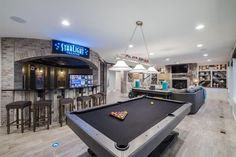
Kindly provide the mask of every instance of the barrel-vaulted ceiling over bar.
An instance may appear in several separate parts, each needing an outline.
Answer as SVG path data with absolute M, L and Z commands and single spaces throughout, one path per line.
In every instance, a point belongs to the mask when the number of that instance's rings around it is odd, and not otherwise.
M 159 64 L 166 64 L 167 58 L 169 64 L 178 62 L 180 63 L 186 60 L 189 62 L 205 62 L 203 55 L 208 54 L 214 62 L 225 61 L 233 54 L 230 54 L 235 43 L 236 33 L 236 0 L 180 0 L 176 1 L 170 0 L 142 0 L 138 1 L 132 0 L 101 0 L 97 1 L 79 0 L 68 0 L 64 1 L 52 0 L 42 0 L 38 1 L 22 0 L 0 0 L 0 37 L 23 37 L 45 39 L 55 39 L 81 45 L 90 48 L 101 55 L 106 61 L 114 61 L 115 55 L 123 52 L 126 48 L 133 29 L 137 20 L 142 20 L 144 23 L 143 27 L 150 53 L 152 62 Z M 142 39 L 137 33 L 134 38 L 133 48 L 127 52 L 132 55 L 145 57 L 146 54 Z M 194 29 L 199 25 L 204 25 L 204 29 L 200 30 Z

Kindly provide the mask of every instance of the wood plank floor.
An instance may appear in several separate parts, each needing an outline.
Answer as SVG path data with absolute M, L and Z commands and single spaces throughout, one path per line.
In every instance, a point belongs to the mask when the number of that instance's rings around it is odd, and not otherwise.
M 188 116 L 174 129 L 180 133 L 178 140 L 164 153 L 163 157 L 236 157 L 236 124 L 231 113 L 231 108 L 226 98 L 218 97 L 209 97 L 206 103 L 197 114 Z M 69 127 L 65 126 L 61 127 L 57 124 L 55 124 L 48 130 L 42 128 L 38 132 L 27 131 L 23 134 L 16 130 L 8 136 L 6 133 L 6 127 L 0 128 L 0 156 L 3 157 L 75 157 L 82 156 L 84 157 L 89 156 L 87 152 L 87 147 L 72 131 Z M 55 142 L 59 143 L 59 147 L 55 148 L 51 146 Z

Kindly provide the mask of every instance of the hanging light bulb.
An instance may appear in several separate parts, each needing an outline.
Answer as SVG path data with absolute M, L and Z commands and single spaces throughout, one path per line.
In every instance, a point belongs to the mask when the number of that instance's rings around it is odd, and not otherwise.
M 155 69 L 156 68 L 152 66 L 148 68 L 147 73 L 160 73 Z
M 147 71 L 145 67 L 141 64 L 137 64 L 130 72 L 135 73 L 146 73 Z
M 109 70 L 114 71 L 129 71 L 133 69 L 131 68 L 127 65 L 125 61 L 121 60 L 118 60 L 115 65 L 114 65 L 110 68 L 109 69 Z

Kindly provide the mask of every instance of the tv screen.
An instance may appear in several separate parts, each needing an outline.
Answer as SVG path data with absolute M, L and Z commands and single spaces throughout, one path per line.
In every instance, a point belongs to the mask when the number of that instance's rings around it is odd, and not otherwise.
M 69 84 L 70 88 L 75 88 L 84 87 L 93 86 L 93 75 L 70 75 L 69 78 Z
M 172 68 L 172 73 L 187 73 L 188 71 L 188 65 L 187 64 L 184 64 L 180 65 L 173 65 Z

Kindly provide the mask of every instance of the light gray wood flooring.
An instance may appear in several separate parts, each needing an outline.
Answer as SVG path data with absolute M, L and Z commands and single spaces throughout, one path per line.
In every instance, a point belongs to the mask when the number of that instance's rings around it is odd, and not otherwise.
M 164 157 L 236 157 L 236 123 L 233 118 L 231 111 L 231 107 L 224 96 L 214 95 L 210 95 L 206 103 L 197 114 L 188 116 L 174 129 L 180 133 L 178 140 L 165 152 Z M 60 126 L 56 123 L 48 130 L 41 128 L 37 132 L 27 131 L 21 135 L 20 130 L 15 130 L 9 135 L 6 134 L 6 128 L 4 127 L 0 128 L 0 156 L 3 157 L 68 157 L 89 156 L 87 152 L 87 147 L 73 132 L 68 126 L 58 127 Z M 55 148 L 51 146 L 54 142 L 59 143 L 59 147 Z M 114 98 L 112 98 L 113 102 Z

